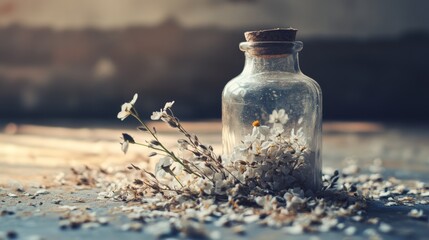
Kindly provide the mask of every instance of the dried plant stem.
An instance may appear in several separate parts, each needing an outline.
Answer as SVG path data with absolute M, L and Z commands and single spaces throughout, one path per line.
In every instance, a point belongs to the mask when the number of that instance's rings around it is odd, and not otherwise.
M 161 143 L 156 135 L 140 118 L 136 109 L 133 106 L 131 113 L 131 114 L 135 119 L 139 121 L 140 125 L 141 123 L 146 129 L 158 143 L 160 148 L 162 149 L 157 149 L 153 147 L 149 147 L 151 148 L 160 151 L 164 152 L 170 156 L 173 160 L 181 165 L 190 172 L 195 175 L 199 177 L 201 177 L 202 176 L 198 174 L 193 171 L 187 166 L 178 158 L 176 157 L 174 153 L 170 151 Z M 180 182 L 174 174 L 172 174 L 182 187 L 183 187 L 182 183 Z
M 223 167 L 221 163 L 220 163 L 216 160 L 216 156 L 213 156 L 214 153 L 211 151 L 212 154 L 207 154 L 199 148 L 194 142 L 191 137 L 191 133 L 190 135 L 183 126 L 177 120 L 177 123 L 179 130 L 180 131 L 187 137 L 190 143 L 194 148 L 196 150 L 201 154 L 205 156 L 206 156 L 219 167 L 222 169 L 223 169 L 236 180 L 241 184 L 244 185 L 239 179 L 226 168 Z M 170 110 L 171 114 L 174 116 L 172 111 Z M 222 172 L 225 178 L 225 173 Z

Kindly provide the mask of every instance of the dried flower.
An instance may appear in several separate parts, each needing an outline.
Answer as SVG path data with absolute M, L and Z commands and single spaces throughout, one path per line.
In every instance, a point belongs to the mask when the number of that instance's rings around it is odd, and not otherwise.
M 151 116 L 151 120 L 159 120 L 165 115 L 164 111 L 155 112 L 157 111 L 153 112 Z
M 270 131 L 270 128 L 267 126 L 263 126 L 259 125 L 261 126 L 254 126 L 252 131 L 252 135 L 258 138 L 263 138 L 268 135 L 269 135 Z
M 175 102 L 176 101 L 171 101 L 173 102 L 167 102 L 164 107 L 163 110 L 166 111 L 166 110 L 171 108 Z
M 287 115 L 284 109 L 280 109 L 279 111 L 275 110 L 274 109 L 272 113 L 269 117 L 269 123 L 275 124 L 279 124 L 283 125 L 286 124 L 289 119 L 288 114 Z
M 164 176 L 167 171 L 166 170 L 172 165 L 172 161 L 170 157 L 167 156 L 160 159 L 159 160 L 155 167 L 155 173 L 160 176 Z
M 170 102 L 167 102 L 164 107 L 164 108 L 159 111 L 157 111 L 153 112 L 151 116 L 151 120 L 162 120 L 169 123 L 170 125 L 174 125 L 173 121 L 172 123 L 171 120 L 172 118 L 170 117 L 166 111 L 169 109 L 171 109 L 174 103 L 174 101 Z
M 133 98 L 130 102 L 126 103 L 124 103 L 121 107 L 121 111 L 118 113 L 117 118 L 121 119 L 121 121 L 122 121 L 129 116 L 129 115 L 133 113 L 131 111 L 134 105 L 137 100 L 138 96 L 137 92 L 136 94 L 134 94 Z
M 338 171 L 324 177 L 324 187 L 321 193 L 303 192 L 311 179 L 307 179 L 308 170 L 313 168 L 311 158 L 313 153 L 311 147 L 307 145 L 307 136 L 302 128 L 295 129 L 288 127 L 286 132 L 284 126 L 289 118 L 284 109 L 274 110 L 266 126 L 259 121 L 253 122 L 248 134 L 243 140 L 241 145 L 234 149 L 231 155 L 217 156 L 211 146 L 203 144 L 198 137 L 187 132 L 172 112 L 174 101 L 168 103 L 158 112 L 154 112 L 151 117 L 154 120 L 162 120 L 185 136 L 178 140 L 180 153 L 176 153 L 168 149 L 158 137 L 156 131 L 147 127 L 137 114 L 132 114 L 152 138 L 143 143 L 135 143 L 150 148 L 154 152 L 149 156 L 162 155 L 155 167 L 155 175 L 145 170 L 132 172 L 141 174 L 130 179 L 133 184 L 124 185 L 120 190 L 116 185 L 102 193 L 99 197 L 115 197 L 122 199 L 141 199 L 143 203 L 141 211 L 133 214 L 133 219 L 140 219 L 144 211 L 145 217 L 168 216 L 177 219 L 180 215 L 205 222 L 214 221 L 213 216 L 220 217 L 214 225 L 229 226 L 236 223 L 255 222 L 278 228 L 283 227 L 288 234 L 298 234 L 308 231 L 317 231 L 322 232 L 337 228 L 345 231 L 346 234 L 354 234 L 357 228 L 347 227 L 343 224 L 340 229 L 337 217 L 348 217 L 361 222 L 364 218 L 356 212 L 364 206 L 362 191 L 371 191 L 370 196 L 376 198 L 389 192 L 395 195 L 394 190 L 378 184 L 382 181 L 381 175 L 369 175 L 359 178 L 351 178 L 357 171 L 346 171 L 350 176 L 342 180 Z M 153 212 L 153 209 L 164 209 L 168 205 L 175 212 L 163 211 Z M 174 227 L 180 231 L 186 228 L 172 220 Z M 133 143 L 134 139 L 124 135 L 124 142 Z M 387 229 L 385 225 L 380 225 L 380 232 Z M 424 192 L 424 190 L 418 190 L 415 194 Z M 171 181 L 174 177 L 178 181 Z

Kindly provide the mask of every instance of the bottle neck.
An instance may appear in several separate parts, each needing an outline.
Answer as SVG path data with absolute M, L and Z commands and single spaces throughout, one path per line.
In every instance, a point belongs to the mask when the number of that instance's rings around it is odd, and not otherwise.
M 243 70 L 243 74 L 253 74 L 271 72 L 280 72 L 299 73 L 300 71 L 298 56 L 298 52 L 293 53 L 289 54 L 273 55 L 254 55 L 247 52 L 245 54 L 245 65 Z
M 291 42 L 281 42 L 244 42 L 240 44 L 240 48 L 245 54 L 245 64 L 243 74 L 252 74 L 272 72 L 300 73 L 298 54 L 303 46 L 302 42 L 297 41 Z

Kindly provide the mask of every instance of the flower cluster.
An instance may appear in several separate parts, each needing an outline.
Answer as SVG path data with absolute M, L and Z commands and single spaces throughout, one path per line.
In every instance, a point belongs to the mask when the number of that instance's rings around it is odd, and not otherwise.
M 174 115 L 172 108 L 174 101 L 168 102 L 158 111 L 152 113 L 151 119 L 163 121 L 173 128 L 178 130 L 184 137 L 177 140 L 180 152 L 176 153 L 166 148 L 159 139 L 155 128 L 151 129 L 140 118 L 134 106 L 137 97 L 137 93 L 132 101 L 123 105 L 118 117 L 122 120 L 129 116 L 136 118 L 141 125 L 138 129 L 147 133 L 151 139 L 141 143 L 135 141 L 133 137 L 125 133 L 123 135 L 122 149 L 126 154 L 129 144 L 140 145 L 154 150 L 149 157 L 161 156 L 156 165 L 154 174 L 144 170 L 146 178 L 137 180 L 157 191 L 189 192 L 193 194 L 222 195 L 226 196 L 228 191 L 234 195 L 250 189 L 276 192 L 286 190 L 295 187 L 306 187 L 311 185 L 304 176 L 305 171 L 311 171 L 313 167 L 308 159 L 314 157 L 306 143 L 302 128 L 286 131 L 285 126 L 289 119 L 285 109 L 274 110 L 267 121 L 270 126 L 263 125 L 257 120 L 252 123 L 252 132 L 244 138 L 242 144 L 234 149 L 233 153 L 227 156 L 217 156 L 212 147 L 201 143 L 197 136 L 191 134 L 184 129 L 178 118 Z
M 232 162 L 236 168 L 240 169 L 240 178 L 249 184 L 265 189 L 276 191 L 297 187 L 309 187 L 312 185 L 310 177 L 305 178 L 304 173 L 311 174 L 314 167 L 309 159 L 314 157 L 307 144 L 302 127 L 296 131 L 293 127 L 288 135 L 285 129 L 285 125 L 289 119 L 284 109 L 278 110 L 274 110 L 270 117 L 269 123 L 273 123 L 271 127 L 263 125 L 258 121 L 254 121 L 252 133 L 244 137 L 241 145 L 237 147 L 230 157 Z

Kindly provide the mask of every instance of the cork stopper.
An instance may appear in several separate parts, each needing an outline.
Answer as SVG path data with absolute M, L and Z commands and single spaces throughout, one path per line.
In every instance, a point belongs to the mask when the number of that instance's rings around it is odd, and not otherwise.
M 293 28 L 274 28 L 276 29 L 271 29 L 255 31 L 249 31 L 244 33 L 246 41 L 248 42 L 252 42 L 283 41 L 295 41 L 296 35 L 296 34 L 298 30 Z

